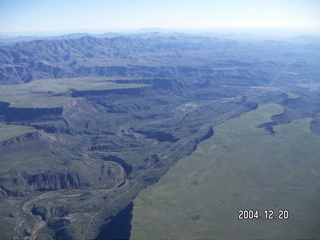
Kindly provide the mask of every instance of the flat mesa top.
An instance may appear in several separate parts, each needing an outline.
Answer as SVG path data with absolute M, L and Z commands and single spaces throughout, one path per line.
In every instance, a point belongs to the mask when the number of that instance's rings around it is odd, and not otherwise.
M 36 132 L 37 130 L 32 127 L 26 126 L 9 125 L 0 123 L 0 142 L 6 140 L 22 135 L 29 133 Z
M 119 79 L 102 77 L 82 77 L 84 78 L 43 79 L 39 80 L 35 80 L 26 84 L 16 85 L 6 85 L 0 86 L 0 101 L 9 102 L 11 107 L 32 108 L 46 108 L 61 107 L 75 99 L 71 95 L 72 91 L 85 91 L 94 90 L 92 91 L 103 90 L 129 89 L 145 87 L 150 85 L 144 84 L 118 83 L 120 81 L 129 80 L 124 78 Z M 117 79 L 117 83 L 113 82 Z

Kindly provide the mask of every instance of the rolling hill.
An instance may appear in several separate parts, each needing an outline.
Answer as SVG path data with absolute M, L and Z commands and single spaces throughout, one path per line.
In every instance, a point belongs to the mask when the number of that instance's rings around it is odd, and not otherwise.
M 271 41 L 241 40 L 184 34 L 146 33 L 111 37 L 84 36 L 70 39 L 36 40 L 0 47 L 0 213 L 3 220 L 0 225 L 0 233 L 4 238 L 64 239 L 88 239 L 123 236 L 113 230 L 119 218 L 127 219 L 130 225 L 132 202 L 143 189 L 156 183 L 180 160 L 192 155 L 204 140 L 215 139 L 215 132 L 222 124 L 257 109 L 261 104 L 272 103 L 281 106 L 283 111 L 271 116 L 270 122 L 259 122 L 259 130 L 271 135 L 284 125 L 303 119 L 310 119 L 306 127 L 317 137 L 320 132 L 320 86 L 318 77 L 320 66 L 320 43 L 313 41 L 309 43 L 298 41 Z M 125 236 L 130 235 L 130 229 L 126 229 Z

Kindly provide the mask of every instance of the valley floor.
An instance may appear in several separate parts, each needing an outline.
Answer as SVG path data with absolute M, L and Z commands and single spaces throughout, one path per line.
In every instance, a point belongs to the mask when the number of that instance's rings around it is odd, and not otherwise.
M 305 239 L 320 239 L 320 210 L 318 202 L 320 195 L 319 180 L 320 138 L 309 130 L 310 118 L 295 120 L 290 123 L 273 127 L 273 134 L 257 126 L 270 121 L 272 116 L 282 113 L 284 109 L 277 103 L 260 104 L 257 109 L 225 122 L 215 127 L 215 132 L 214 136 L 198 145 L 197 150 L 177 163 L 162 177 L 158 183 L 141 192 L 134 202 L 131 239 Z M 280 217 L 279 210 L 288 210 L 290 218 L 283 220 L 278 219 L 266 220 L 264 210 L 274 210 L 274 217 Z M 261 218 L 239 220 L 239 210 L 258 210 Z

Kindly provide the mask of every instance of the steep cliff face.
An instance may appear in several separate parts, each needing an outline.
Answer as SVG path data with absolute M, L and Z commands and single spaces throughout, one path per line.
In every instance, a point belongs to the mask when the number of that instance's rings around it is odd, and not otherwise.
M 125 95 L 136 95 L 134 96 L 140 95 L 144 95 L 146 91 L 151 90 L 151 87 L 145 86 L 147 87 L 133 88 L 115 89 L 97 90 L 81 90 L 83 91 L 78 90 L 74 90 L 72 94 L 72 97 L 78 97 L 95 96 L 99 96 L 112 94 Z
M 35 130 L 35 132 L 25 134 L 21 135 L 11 138 L 10 138 L 6 140 L 0 141 L 0 146 L 5 147 L 12 145 L 19 144 L 27 143 L 28 141 L 36 139 L 43 137 L 45 133 L 44 132 L 43 130 Z
M 8 105 L 3 104 L 2 107 L 0 104 L 0 118 L 2 115 L 2 119 L 8 122 L 22 122 L 27 123 L 31 121 L 48 120 L 58 120 L 62 112 L 62 108 L 58 107 L 59 108 L 19 108 L 11 107 Z
M 84 239 L 83 226 L 87 227 L 88 233 L 86 237 L 94 239 L 102 225 L 108 222 L 121 209 L 128 205 L 142 189 L 158 181 L 163 174 L 180 159 L 192 153 L 200 142 L 212 136 L 214 126 L 224 121 L 256 108 L 260 102 L 281 101 L 278 90 L 290 80 L 290 87 L 303 76 L 307 80 L 314 77 L 305 73 L 320 67 L 310 68 L 311 55 L 319 62 L 314 49 L 304 49 L 296 45 L 232 41 L 207 37 L 153 35 L 104 38 L 84 37 L 70 40 L 32 41 L 9 46 L 0 47 L 0 84 L 22 84 L 18 86 L 2 86 L 1 89 L 15 89 L 22 94 L 17 106 L 26 106 L 29 100 L 25 102 L 24 89 L 32 102 L 35 95 L 41 95 L 33 105 L 45 108 L 11 107 L 9 103 L 16 96 L 10 92 L 1 96 L 0 109 L 0 124 L 31 129 L 32 131 L 0 142 L 1 175 L 0 180 L 0 196 L 7 205 L 1 203 L 1 216 L 11 229 L 19 229 L 9 237 L 21 239 L 39 230 L 39 238 L 48 233 L 47 238 Z M 320 99 L 301 101 L 312 93 L 306 92 L 301 100 L 284 104 L 287 112 L 272 119 L 277 122 L 310 116 L 311 112 L 318 112 Z M 12 207 L 12 201 L 19 202 L 15 216 L 2 214 L 4 209 Z M 312 129 L 319 129 L 319 115 L 315 115 L 311 125 Z M 270 90 L 270 85 L 278 85 L 279 89 Z M 0 228 L 2 236 L 6 230 Z M 287 92 L 287 87 L 280 90 Z M 52 108 L 46 106 L 62 106 Z M 297 116 L 296 112 L 304 113 Z
M 32 190 L 44 191 L 49 190 L 56 190 L 63 189 L 76 188 L 85 185 L 89 185 L 86 183 L 84 183 L 82 179 L 78 173 L 64 173 L 50 172 L 47 172 L 38 174 L 31 175 L 27 175 L 26 177 L 26 181 L 28 185 L 28 187 Z
M 0 181 L 0 196 L 1 198 L 16 197 L 24 197 L 28 195 L 27 185 L 25 179 L 19 176 L 20 177 L 12 178 L 14 179 L 1 178 Z
M 36 174 L 30 174 L 23 172 L 17 173 L 16 177 L 12 179 L 0 179 L 0 194 L 3 198 L 10 197 L 22 197 L 27 196 L 34 191 L 50 191 L 64 189 L 69 189 L 82 187 L 89 186 L 89 184 L 79 173 L 71 172 L 64 173 L 47 171 L 42 173 Z

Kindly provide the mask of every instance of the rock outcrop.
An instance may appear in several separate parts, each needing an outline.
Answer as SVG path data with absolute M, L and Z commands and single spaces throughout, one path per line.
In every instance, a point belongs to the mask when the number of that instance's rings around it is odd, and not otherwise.
M 27 142 L 31 140 L 37 139 L 43 137 L 45 133 L 43 130 L 35 130 L 34 132 L 28 133 L 11 138 L 10 138 L 6 140 L 0 141 L 0 146 L 6 147 L 12 145 L 18 144 L 22 144 Z

